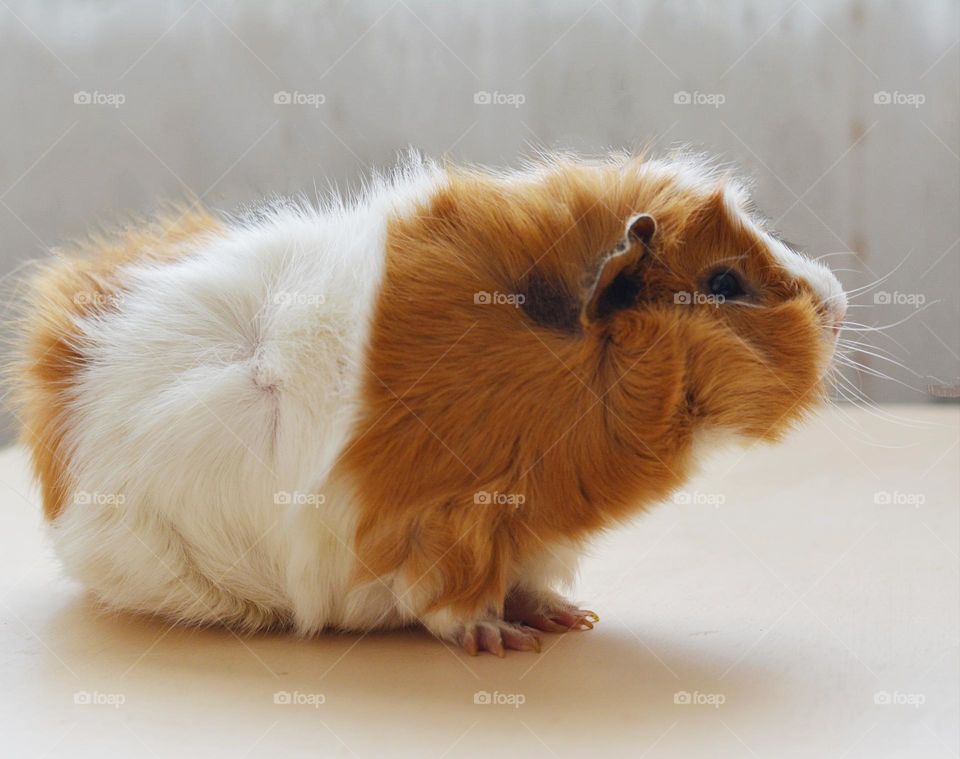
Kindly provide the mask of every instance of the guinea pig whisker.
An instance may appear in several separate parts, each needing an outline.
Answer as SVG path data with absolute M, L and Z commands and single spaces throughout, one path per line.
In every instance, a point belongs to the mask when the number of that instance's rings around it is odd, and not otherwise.
M 861 389 L 855 386 L 849 378 L 839 374 L 837 378 L 844 383 L 849 390 L 855 392 L 858 398 L 857 405 L 876 411 L 872 415 L 879 419 L 883 419 L 911 429 L 921 429 L 929 427 L 942 427 L 946 425 L 902 417 L 885 410 L 866 396 Z M 855 365 L 846 364 L 845 366 L 859 372 L 884 379 L 888 379 L 918 392 L 924 392 L 900 381 L 882 374 L 867 371 L 860 365 Z
M 893 272 L 872 282 L 871 283 L 847 290 L 844 294 L 849 298 L 857 297 L 868 292 L 874 288 L 882 284 Z
M 849 404 L 855 406 L 859 405 L 854 398 L 853 398 L 841 388 L 834 383 L 831 388 L 834 392 L 835 396 L 832 400 L 832 406 L 836 410 L 838 417 L 845 427 L 859 434 L 866 434 L 861 423 L 860 423 L 845 410 L 844 406 Z
M 916 425 L 908 423 L 912 420 L 906 420 L 902 418 L 883 413 L 879 406 L 869 404 L 853 403 L 859 408 L 861 408 L 870 416 L 881 421 L 903 428 L 910 429 L 921 429 L 926 426 L 943 426 L 941 425 Z M 908 448 L 913 447 L 919 444 L 918 442 L 902 446 L 886 445 L 870 441 L 871 444 L 886 448 Z
M 856 394 L 845 389 L 837 383 L 833 383 L 832 387 L 844 403 L 834 400 L 833 407 L 838 412 L 841 423 L 850 430 L 858 434 L 857 441 L 875 447 L 895 449 L 900 449 L 914 447 L 916 443 L 903 446 L 888 445 L 881 443 L 873 436 L 863 428 L 862 424 L 843 409 L 846 403 L 861 408 L 866 407 L 871 416 L 878 416 L 872 410 L 872 404 L 864 404 L 860 399 L 862 395 L 858 388 L 854 388 Z M 893 419 L 888 419 L 884 421 L 892 421 L 900 425 L 900 421 Z
M 843 322 L 840 328 L 854 332 L 881 332 L 900 325 L 914 318 L 924 311 L 931 307 L 941 302 L 937 300 L 926 304 L 899 320 L 886 325 L 877 326 L 867 325 L 858 325 L 854 323 Z
M 914 376 L 921 379 L 924 377 L 901 362 L 887 355 L 875 352 L 862 347 L 851 346 L 849 350 L 859 353 L 865 354 L 887 362 L 905 370 Z M 863 343 L 858 343 L 858 346 L 863 346 Z
M 839 414 L 838 418 L 842 424 L 854 433 L 861 433 L 854 438 L 857 442 L 877 448 L 900 450 L 904 449 L 913 448 L 920 444 L 919 442 L 903 445 L 892 445 L 879 442 L 879 441 L 863 428 L 862 424 L 854 418 L 842 411 L 842 404 L 835 404 L 834 408 Z M 870 416 L 877 416 L 871 413 Z
M 837 360 L 843 364 L 850 367 L 866 373 L 870 373 L 883 379 L 893 379 L 883 373 L 879 370 L 857 361 L 847 354 L 843 353 L 836 356 Z
M 842 356 L 837 359 L 842 359 L 842 363 L 847 366 L 857 371 L 880 379 L 887 380 L 908 388 L 922 394 L 922 390 L 911 385 L 874 368 L 861 363 L 854 360 L 848 356 Z
M 846 400 L 858 406 L 869 404 L 869 400 L 865 396 L 862 390 L 848 378 L 843 375 L 842 368 L 838 365 L 837 370 L 832 378 L 834 389 Z
M 841 335 L 837 341 L 839 345 L 856 350 L 858 346 L 862 346 L 868 348 L 879 351 L 889 356 L 894 357 L 894 354 L 887 349 L 864 340 L 857 340 Z
M 848 337 L 840 336 L 837 341 L 838 346 L 844 347 L 850 351 L 858 351 L 864 349 L 875 350 L 890 358 L 897 358 L 896 354 L 893 353 L 887 349 L 870 342 L 852 339 Z
M 913 429 L 921 429 L 933 426 L 940 427 L 945 425 L 901 417 L 886 411 L 871 400 L 847 377 L 838 372 L 836 379 L 840 381 L 848 392 L 843 394 L 848 398 L 850 393 L 854 396 L 853 404 L 864 409 L 875 418 L 895 424 L 902 427 Z M 840 389 L 841 385 L 837 384 L 835 388 Z
M 884 331 L 876 332 L 876 335 L 890 341 L 906 355 L 910 355 L 911 353 L 909 349 L 892 335 Z M 849 329 L 850 326 L 857 327 L 865 327 L 870 326 L 854 322 L 844 322 L 841 326 L 841 335 L 845 335 L 844 328 L 846 331 L 846 335 L 853 331 Z
M 830 388 L 836 395 L 835 402 L 844 401 L 859 406 L 860 400 L 857 395 L 852 393 L 841 385 L 839 381 L 842 376 L 839 365 L 834 367 L 834 369 L 829 377 L 829 382 Z
M 840 360 L 841 358 L 848 362 L 854 361 L 853 355 L 861 353 L 878 359 L 886 361 L 891 364 L 898 366 L 903 366 L 893 359 L 877 354 L 869 352 L 859 348 L 852 348 L 844 346 L 844 353 L 838 353 L 837 359 Z M 912 374 L 914 377 L 921 378 L 921 376 L 911 370 L 907 367 L 902 367 Z M 867 368 L 871 368 L 868 363 Z
M 850 290 L 847 294 L 848 298 L 860 294 L 869 291 L 883 283 L 898 271 L 912 255 L 913 248 L 908 253 L 891 271 L 875 280 L 875 281 L 866 285 Z
M 826 258 L 842 255 L 851 255 L 855 257 L 859 255 L 856 251 L 838 251 L 836 252 L 832 252 L 821 255 L 813 260 L 820 262 L 819 261 Z
M 895 270 L 894 270 L 868 284 L 853 288 L 852 288 L 844 294 L 849 298 L 857 297 L 866 294 L 870 291 L 881 285 L 895 273 Z

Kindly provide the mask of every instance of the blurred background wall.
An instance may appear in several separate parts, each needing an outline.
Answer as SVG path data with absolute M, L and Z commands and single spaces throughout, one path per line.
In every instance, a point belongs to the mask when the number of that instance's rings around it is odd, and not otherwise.
M 958 3 L 953 0 L 809 0 L 704 2 L 492 0 L 486 2 L 406 0 L 287 2 L 152 1 L 88 2 L 5 0 L 0 5 L 0 237 L 0 276 L 96 223 L 155 208 L 159 200 L 197 194 L 214 208 L 229 208 L 267 193 L 354 187 L 371 167 L 389 165 L 406 145 L 462 160 L 508 165 L 533 147 L 564 147 L 590 152 L 651 143 L 661 151 L 686 142 L 735 163 L 756 180 L 755 198 L 787 238 L 834 265 L 848 289 L 889 278 L 855 298 L 850 318 L 865 325 L 899 324 L 885 331 L 851 334 L 866 344 L 856 359 L 871 369 L 849 378 L 875 401 L 924 401 L 929 385 L 955 385 L 960 374 L 960 177 Z M 877 347 L 891 352 L 904 368 L 879 360 Z

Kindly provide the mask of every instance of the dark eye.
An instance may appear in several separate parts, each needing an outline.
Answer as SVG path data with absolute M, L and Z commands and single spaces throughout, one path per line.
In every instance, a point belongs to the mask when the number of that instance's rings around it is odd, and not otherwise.
M 714 273 L 709 279 L 707 284 L 710 294 L 726 300 L 734 299 L 745 294 L 745 291 L 737 274 L 729 270 Z

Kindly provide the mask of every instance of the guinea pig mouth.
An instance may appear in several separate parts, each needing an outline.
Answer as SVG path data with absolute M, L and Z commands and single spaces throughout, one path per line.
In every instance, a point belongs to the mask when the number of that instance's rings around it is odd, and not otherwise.
M 821 367 L 819 371 L 820 382 L 825 392 L 836 380 L 830 379 L 843 365 L 844 361 L 841 357 L 839 336 L 841 329 L 835 322 L 829 322 L 822 325 L 822 340 Z
M 835 352 L 839 342 L 840 327 L 833 324 L 824 324 L 821 330 L 822 339 L 830 356 Z
M 822 310 L 823 332 L 825 338 L 832 346 L 836 346 L 843 324 L 847 309 L 845 299 L 843 303 L 835 305 L 825 305 Z
M 821 331 L 822 338 L 828 359 L 832 361 L 836 355 L 839 344 L 839 338 L 841 327 L 834 323 L 830 322 L 823 325 Z

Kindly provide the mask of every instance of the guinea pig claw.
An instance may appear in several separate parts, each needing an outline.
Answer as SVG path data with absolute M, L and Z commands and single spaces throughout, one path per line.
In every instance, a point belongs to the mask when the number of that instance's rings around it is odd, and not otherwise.
M 505 657 L 504 642 L 500 630 L 492 626 L 484 625 L 479 627 L 480 644 L 481 648 L 501 658 Z
M 523 623 L 543 632 L 554 633 L 564 633 L 574 630 L 591 630 L 600 617 L 592 610 L 582 610 L 553 593 L 536 592 L 515 588 L 506 596 L 505 613 L 508 619 Z
M 600 619 L 594 612 L 578 610 L 579 609 L 570 609 L 550 611 L 548 619 L 552 624 L 552 628 L 546 631 L 555 632 L 566 632 L 574 630 L 588 630 L 594 628 L 594 623 Z
M 464 633 L 462 644 L 462 648 L 471 656 L 477 656 L 479 652 L 477 638 L 471 630 Z
M 535 630 L 523 625 L 517 625 L 499 619 L 495 620 L 486 620 L 468 624 L 462 633 L 460 639 L 461 645 L 466 652 L 472 656 L 484 651 L 501 658 L 505 657 L 507 650 L 528 651 L 541 652 L 541 644 Z
M 501 628 L 504 642 L 508 648 L 521 651 L 534 651 L 539 653 L 541 650 L 541 643 L 536 631 L 529 627 L 522 625 L 511 625 L 504 623 L 505 627 Z
M 585 618 L 577 619 L 573 624 L 566 627 L 566 630 L 588 630 L 594 628 L 594 624 L 589 620 Z

